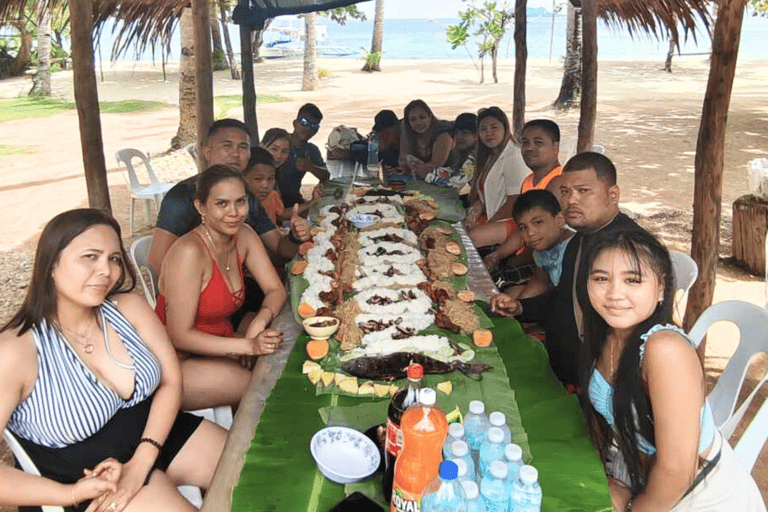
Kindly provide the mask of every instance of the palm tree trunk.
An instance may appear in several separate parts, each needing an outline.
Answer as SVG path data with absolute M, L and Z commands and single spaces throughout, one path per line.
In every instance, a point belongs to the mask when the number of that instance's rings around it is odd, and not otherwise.
M 367 59 L 361 71 L 373 72 L 374 71 L 381 71 L 380 64 L 382 50 L 384 27 L 384 0 L 376 0 L 375 7 L 375 13 L 371 49 L 370 54 L 376 54 L 378 58 L 374 58 L 373 61 Z
M 221 32 L 219 28 L 219 21 L 216 14 L 216 3 L 212 3 L 209 8 L 212 43 L 212 62 L 214 71 L 223 70 L 227 68 L 227 64 L 225 61 L 225 55 L 222 42 Z
M 683 327 L 689 329 L 705 309 L 711 305 L 714 292 L 719 249 L 719 237 L 724 161 L 724 148 L 728 113 L 737 60 L 743 18 L 746 0 L 728 0 L 720 3 L 714 28 L 709 77 L 700 122 L 695 158 L 693 231 L 691 253 L 699 268 L 699 277 L 689 292 Z M 698 347 L 699 354 L 704 354 L 705 342 Z
M 670 73 L 672 72 L 672 61 L 676 44 L 675 38 L 670 33 L 669 48 L 664 67 L 664 70 Z
M 196 141 L 196 95 L 194 41 L 192 12 L 190 8 L 184 8 L 179 21 L 181 52 L 179 75 L 179 126 L 176 134 L 171 141 L 172 149 L 178 149 Z
M 34 83 L 29 95 L 47 96 L 51 96 L 51 71 L 50 67 L 51 45 L 51 13 L 50 9 L 46 4 L 42 4 L 39 11 L 38 32 L 38 70 L 35 78 Z
M 220 0 L 218 4 L 220 13 L 220 19 L 224 42 L 226 50 L 226 53 L 229 64 L 232 80 L 240 80 L 240 75 L 234 55 L 230 37 L 227 27 L 228 9 L 224 1 Z
M 579 97 L 581 92 L 582 55 L 581 46 L 581 10 L 576 8 L 569 2 L 567 2 L 567 32 L 566 53 L 563 77 L 559 94 L 553 105 L 555 108 L 564 109 L 571 108 Z
M 319 81 L 318 76 L 316 49 L 316 23 L 317 13 L 313 12 L 305 15 L 305 41 L 304 64 L 302 87 L 302 91 L 310 91 L 316 89 Z
M 12 21 L 5 22 L 19 31 L 21 42 L 17 55 L 10 69 L 11 76 L 17 76 L 22 74 L 30 67 L 33 37 L 33 33 L 27 29 L 27 25 L 26 20 L 10 20 Z

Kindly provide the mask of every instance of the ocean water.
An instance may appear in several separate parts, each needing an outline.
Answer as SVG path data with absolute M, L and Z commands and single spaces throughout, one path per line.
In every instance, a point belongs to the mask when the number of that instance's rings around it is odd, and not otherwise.
M 446 29 L 451 25 L 458 24 L 458 19 L 447 18 L 443 19 L 385 19 L 383 49 L 384 59 L 469 59 L 468 49 L 476 59 L 476 45 L 472 43 L 454 50 L 446 40 Z M 610 27 L 598 21 L 598 47 L 600 60 L 665 60 L 669 41 L 642 34 L 630 35 L 627 30 Z M 565 54 L 566 16 L 555 16 L 553 30 L 551 17 L 528 18 L 527 37 L 529 59 L 550 58 L 550 39 L 553 34 L 551 57 L 553 61 L 561 60 Z M 330 20 L 319 18 L 317 24 L 326 26 L 328 37 L 322 45 L 344 48 L 353 53 L 348 58 L 360 58 L 370 49 L 373 24 L 372 19 L 364 21 L 351 20 L 342 26 Z M 768 60 L 768 46 L 764 45 L 768 37 L 768 17 L 745 16 L 743 25 L 739 55 L 739 60 Z M 687 40 L 681 43 L 680 51 L 683 55 L 708 54 L 711 49 L 710 37 L 706 32 L 698 31 L 687 35 Z M 500 47 L 499 57 L 514 57 L 513 27 L 509 27 Z M 108 61 L 112 45 L 111 26 L 102 35 L 100 47 L 103 61 Z M 120 60 L 160 61 L 159 51 L 153 59 L 152 52 L 148 50 L 137 57 L 134 51 L 122 56 Z M 178 60 L 180 44 L 178 30 L 174 33 L 169 61 Z M 239 29 L 231 24 L 229 31 L 235 51 L 239 50 Z

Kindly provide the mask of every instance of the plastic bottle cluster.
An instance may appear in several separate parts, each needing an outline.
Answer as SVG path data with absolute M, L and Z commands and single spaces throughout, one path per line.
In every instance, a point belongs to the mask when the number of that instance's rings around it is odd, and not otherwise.
M 542 490 L 538 483 L 538 472 L 534 467 L 523 464 L 521 447 L 513 443 L 504 413 L 494 412 L 486 416 L 484 402 L 472 401 L 463 423 L 448 424 L 443 413 L 435 406 L 436 394 L 431 388 L 422 388 L 419 393 L 419 402 L 410 406 L 401 417 L 403 447 L 394 464 L 394 483 L 389 512 L 541 512 Z

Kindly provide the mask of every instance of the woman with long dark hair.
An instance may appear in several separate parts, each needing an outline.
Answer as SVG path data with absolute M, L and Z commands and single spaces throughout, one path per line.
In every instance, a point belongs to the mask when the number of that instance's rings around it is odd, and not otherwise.
M 453 144 L 453 137 L 449 134 L 451 126 L 437 119 L 431 109 L 423 100 L 418 99 L 410 102 L 404 109 L 403 127 L 400 145 L 400 155 L 398 161 L 400 167 L 412 169 L 416 177 L 423 180 L 428 173 L 439 167 L 450 167 L 449 159 Z
M 480 110 L 478 117 L 478 143 L 476 169 L 470 193 L 470 206 L 467 212 L 465 223 L 471 238 L 476 247 L 483 247 L 503 242 L 514 229 L 515 224 L 512 218 L 512 208 L 516 199 L 520 192 L 521 185 L 528 172 L 513 134 L 506 114 L 497 106 Z
M 43 230 L 37 247 L 32 278 L 22 307 L 0 331 L 0 381 L 4 382 L 0 402 L 0 422 L 14 433 L 43 476 L 33 476 L 4 465 L 0 466 L 0 502 L 18 505 L 59 505 L 69 510 L 106 512 L 158 510 L 169 511 L 195 510 L 176 490 L 176 485 L 189 484 L 207 488 L 226 439 L 225 430 L 179 410 L 182 384 L 180 367 L 164 328 L 142 297 L 130 292 L 135 282 L 120 236 L 120 226 L 111 216 L 98 209 L 81 209 L 64 212 L 51 220 Z
M 225 166 L 212 166 L 199 175 L 194 204 L 201 216 L 201 224 L 172 244 L 163 262 L 158 283 L 159 292 L 156 310 L 178 352 L 184 379 L 182 408 L 190 410 L 226 405 L 237 406 L 247 386 L 256 356 L 274 353 L 282 341 L 282 333 L 268 327 L 286 302 L 286 293 L 260 239 L 250 227 L 243 224 L 249 209 L 245 182 L 241 173 Z M 248 313 L 236 327 L 228 318 L 242 305 L 244 294 L 244 265 L 264 293 L 261 309 L 255 315 Z
M 606 464 L 614 511 L 693 511 L 716 510 L 765 511 L 765 507 L 755 483 L 735 459 L 731 448 L 715 427 L 711 409 L 705 395 L 706 387 L 703 365 L 688 336 L 671 321 L 674 295 L 673 272 L 668 251 L 656 238 L 644 231 L 619 232 L 608 230 L 599 232 L 587 245 L 583 255 L 577 286 L 584 317 L 583 388 L 586 392 L 585 409 L 590 432 Z

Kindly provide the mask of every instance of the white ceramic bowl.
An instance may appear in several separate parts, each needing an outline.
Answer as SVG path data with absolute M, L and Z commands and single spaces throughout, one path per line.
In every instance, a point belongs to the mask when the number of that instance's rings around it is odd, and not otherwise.
M 310 445 L 310 451 L 320 471 L 329 479 L 336 483 L 343 484 L 358 482 L 372 475 L 379 467 L 381 455 L 374 443 L 362 433 L 350 428 L 336 426 L 325 428 L 317 432 L 312 438 Z
M 381 220 L 382 219 L 378 215 L 368 214 L 358 214 L 349 216 L 349 220 L 359 229 L 361 229 Z
M 306 331 L 312 339 L 327 339 L 331 336 L 338 330 L 340 323 L 338 319 L 330 316 L 313 316 L 303 320 L 302 323 Z M 334 321 L 333 325 L 324 326 L 320 327 L 314 326 L 316 324 L 329 322 L 330 321 Z

